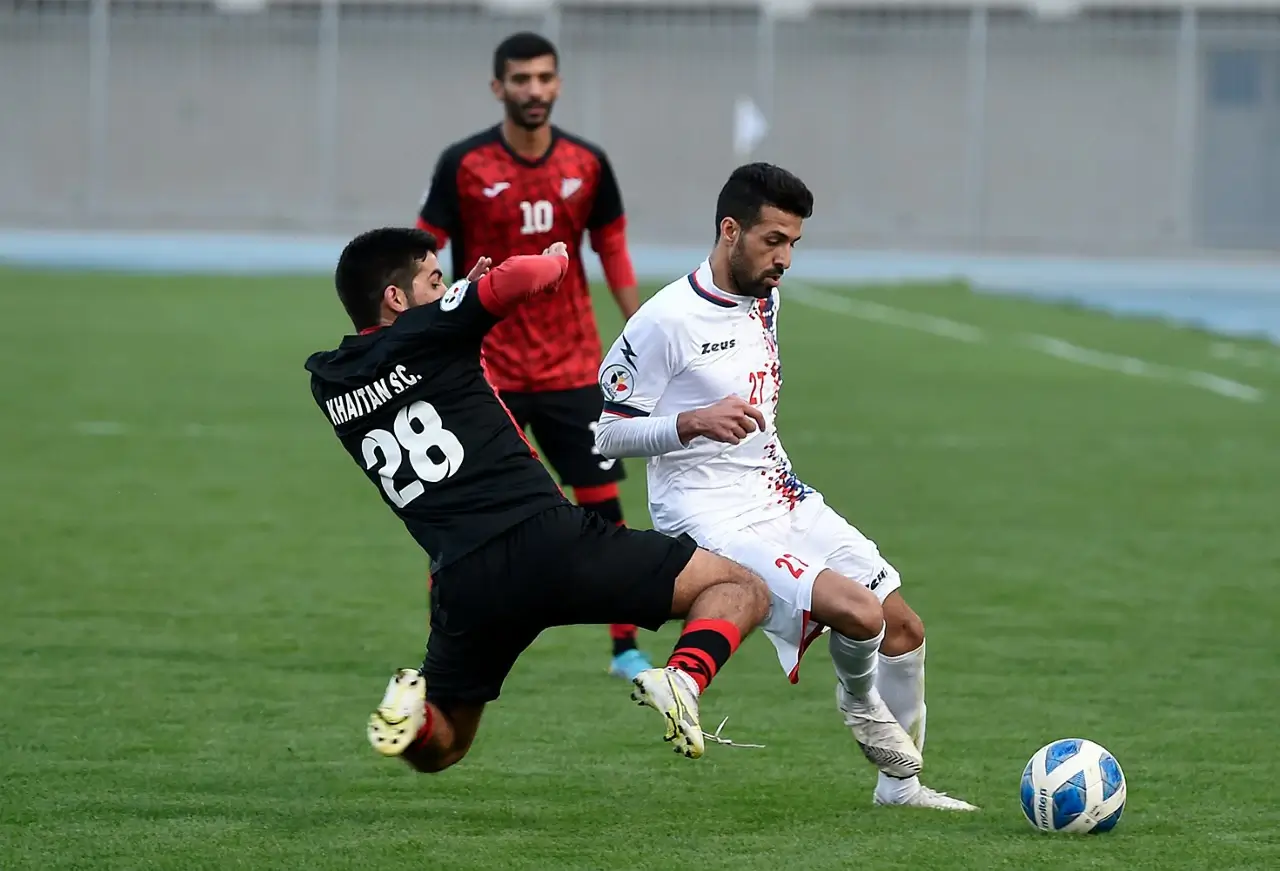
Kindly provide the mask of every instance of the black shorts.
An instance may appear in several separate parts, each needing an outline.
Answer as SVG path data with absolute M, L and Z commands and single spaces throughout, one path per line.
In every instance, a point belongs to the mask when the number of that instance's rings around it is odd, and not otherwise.
M 500 395 L 521 429 L 531 429 L 540 450 L 556 473 L 563 487 L 596 487 L 620 481 L 625 477 L 622 461 L 601 456 L 595 445 L 595 427 L 603 408 L 603 399 L 599 386 L 592 385 L 570 390 L 527 393 L 502 391 Z
M 503 682 L 519 656 L 544 629 L 560 625 L 628 623 L 655 630 L 670 618 L 675 581 L 698 547 L 689 536 L 674 538 L 652 531 L 623 528 L 579 507 L 566 505 L 536 514 L 478 549 L 441 569 L 432 579 L 430 631 L 423 668 L 428 698 L 434 701 L 488 702 L 498 697 Z

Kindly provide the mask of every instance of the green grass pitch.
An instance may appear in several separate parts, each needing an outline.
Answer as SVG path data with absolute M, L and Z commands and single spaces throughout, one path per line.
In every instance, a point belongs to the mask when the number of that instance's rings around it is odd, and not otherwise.
M 864 289 L 855 298 L 979 326 L 984 338 L 966 342 L 891 323 L 785 303 L 780 320 L 786 378 L 780 426 L 799 473 L 877 542 L 896 566 L 929 631 L 927 783 L 982 805 L 975 816 L 871 808 L 874 775 L 837 718 L 825 644 L 809 652 L 799 685 L 788 685 L 765 638 L 753 636 L 704 699 L 705 719 L 766 750 L 711 747 L 701 762 L 678 759 L 661 741 L 656 716 L 629 703 L 626 685 L 608 677 L 604 627 L 551 630 L 521 660 L 462 766 L 428 779 L 371 753 L 363 723 L 394 667 L 420 662 L 425 618 L 425 560 L 340 448 L 310 397 L 302 360 L 340 338 L 345 319 L 324 278 L 157 277 L 2 271 L 0 284 L 2 606 L 0 610 L 0 869 L 664 869 L 1235 869 L 1280 867 L 1280 762 L 1280 349 L 1254 343 L 1235 361 L 1214 358 L 1215 337 L 1162 324 L 973 294 L 958 286 Z M 1022 765 L 1041 744 L 1068 735 L 1092 738 L 1115 752 L 1129 779 L 1129 806 L 1116 832 L 1092 839 L 1039 835 L 1022 820 L 1016 792 Z M 1020 333 L 1051 335 L 1079 346 L 1246 382 L 1264 393 L 1253 403 L 1161 377 L 1138 377 L 1052 357 L 1019 344 Z M 630 462 L 625 504 L 634 525 L 647 525 L 642 464 Z M 606 337 L 617 334 L 617 315 L 605 297 L 597 307 Z M 642 644 L 663 656 L 676 635 L 671 626 Z

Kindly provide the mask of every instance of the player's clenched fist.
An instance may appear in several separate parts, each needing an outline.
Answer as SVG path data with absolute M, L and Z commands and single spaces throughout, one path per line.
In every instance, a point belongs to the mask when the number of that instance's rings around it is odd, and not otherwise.
M 737 395 L 731 395 L 710 406 L 680 413 L 677 418 L 677 430 L 682 443 L 687 444 L 694 438 L 700 436 L 719 442 L 736 445 L 751 433 L 765 428 L 765 418 L 760 410 Z
M 555 242 L 543 251 L 543 255 L 555 255 L 568 258 L 568 252 L 567 245 L 563 242 Z

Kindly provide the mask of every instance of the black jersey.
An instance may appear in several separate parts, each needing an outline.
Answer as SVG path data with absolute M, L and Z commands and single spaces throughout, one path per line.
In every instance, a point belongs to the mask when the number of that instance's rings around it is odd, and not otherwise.
M 498 320 L 484 308 L 474 284 L 456 285 L 438 301 L 406 311 L 390 326 L 345 338 L 336 350 L 313 353 L 306 362 L 314 398 L 333 426 L 337 436 L 438 569 L 463 556 L 532 515 L 568 503 L 519 430 L 484 375 L 480 354 L 483 337 Z

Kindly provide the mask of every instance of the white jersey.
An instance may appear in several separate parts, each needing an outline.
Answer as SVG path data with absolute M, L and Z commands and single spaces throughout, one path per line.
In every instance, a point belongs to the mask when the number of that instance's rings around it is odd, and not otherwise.
M 767 426 L 734 446 L 699 437 L 682 449 L 647 459 L 649 509 L 655 529 L 668 534 L 688 533 L 696 539 L 703 530 L 739 529 L 786 514 L 813 492 L 796 477 L 774 426 L 783 379 L 777 341 L 778 290 L 765 299 L 730 294 L 715 287 L 707 260 L 694 272 L 666 286 L 637 311 L 604 358 L 599 371 L 605 414 L 626 417 L 665 417 L 704 407 L 735 393 L 763 412 Z

